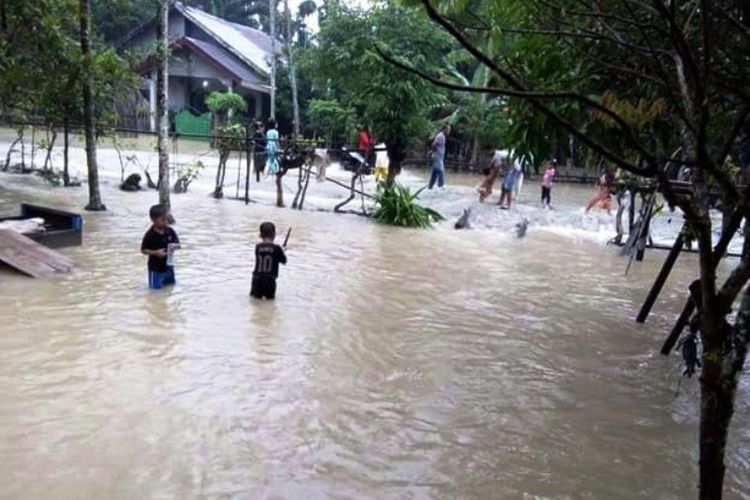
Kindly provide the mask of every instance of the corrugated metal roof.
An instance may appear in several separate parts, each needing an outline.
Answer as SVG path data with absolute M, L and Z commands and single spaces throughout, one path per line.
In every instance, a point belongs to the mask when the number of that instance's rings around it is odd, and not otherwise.
M 210 59 L 216 64 L 224 68 L 236 78 L 240 80 L 240 84 L 248 88 L 253 88 L 267 91 L 270 87 L 262 82 L 258 77 L 258 75 L 252 71 L 245 65 L 241 63 L 226 50 L 210 43 L 188 37 L 182 38 L 190 45 L 194 46 L 197 50 Z
M 177 1 L 174 6 L 187 18 L 211 35 L 228 50 L 265 76 L 270 75 L 271 38 L 266 34 L 248 27 L 226 21 L 206 13 L 198 9 L 186 6 Z M 282 44 L 278 43 L 279 51 Z

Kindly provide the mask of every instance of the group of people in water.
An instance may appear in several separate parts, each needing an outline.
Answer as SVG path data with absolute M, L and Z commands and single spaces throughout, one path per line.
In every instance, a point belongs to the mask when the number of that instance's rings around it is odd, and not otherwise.
M 148 283 L 150 289 L 157 290 L 176 283 L 174 267 L 174 253 L 181 248 L 180 240 L 176 232 L 169 224 L 170 215 L 168 206 L 159 204 L 151 207 L 149 211 L 151 226 L 144 235 L 141 246 L 141 253 L 147 257 Z M 276 282 L 279 272 L 279 264 L 286 264 L 287 258 L 283 247 L 275 243 L 276 231 L 275 225 L 271 222 L 263 222 L 259 227 L 260 241 L 255 247 L 255 265 L 252 277 L 250 296 L 256 299 L 264 299 L 271 300 L 275 299 L 276 289 Z
M 253 154 L 253 162 L 257 181 L 259 182 L 262 174 L 265 173 L 268 175 L 277 173 L 280 169 L 279 158 L 280 145 L 279 144 L 280 139 L 276 120 L 272 119 L 265 125 L 259 121 L 254 124 L 254 130 L 252 138 L 252 143 L 254 147 Z
M 484 179 L 476 186 L 480 202 L 484 203 L 492 194 L 494 184 L 502 173 L 501 192 L 498 204 L 501 209 L 509 209 L 520 191 L 524 175 L 520 165 L 512 161 L 500 151 L 489 149 L 489 163 L 483 170 Z M 262 173 L 273 174 L 279 172 L 279 134 L 276 121 L 272 119 L 265 125 L 256 121 L 253 134 L 255 174 L 258 182 Z M 427 189 L 445 188 L 445 161 L 448 138 L 452 127 L 445 123 L 430 142 L 429 155 L 431 171 Z M 584 209 L 587 213 L 596 206 L 611 213 L 615 176 L 613 169 L 607 169 L 598 179 L 596 192 Z M 367 165 L 374 169 L 376 162 L 375 139 L 367 124 L 359 127 L 357 138 L 357 149 Z M 557 160 L 553 158 L 547 162 L 540 180 L 542 208 L 552 209 L 552 188 L 558 165 Z
M 480 203 L 484 203 L 493 191 L 493 186 L 500 174 L 504 173 L 498 205 L 503 209 L 509 209 L 513 200 L 518 194 L 519 183 L 522 182 L 523 176 L 520 165 L 512 163 L 509 158 L 500 151 L 494 151 L 491 156 L 488 165 L 483 171 L 484 178 L 476 187 Z M 585 207 L 585 213 L 596 207 L 600 208 L 610 214 L 612 207 L 612 197 L 615 187 L 615 172 L 608 167 L 597 180 L 596 192 Z M 541 198 L 541 205 L 543 209 L 552 209 L 552 188 L 554 179 L 557 174 L 558 162 L 553 158 L 547 162 L 540 178 Z
M 520 165 L 511 161 L 510 157 L 499 150 L 490 149 L 486 151 L 489 157 L 488 165 L 483 169 L 484 178 L 476 187 L 480 203 L 484 203 L 493 193 L 493 186 L 502 173 L 501 192 L 498 204 L 501 209 L 509 209 L 512 203 L 518 196 L 523 179 L 523 173 Z M 436 185 L 442 189 L 445 184 L 445 158 L 447 138 L 451 130 L 450 125 L 443 125 L 440 130 L 431 141 L 430 154 L 431 172 L 428 188 L 433 189 Z M 615 181 L 615 172 L 609 168 L 602 173 L 597 182 L 596 192 L 584 209 L 587 214 L 594 206 L 611 213 L 612 203 L 612 197 Z M 546 163 L 540 180 L 541 196 L 541 206 L 545 209 L 552 209 L 552 190 L 554 178 L 557 174 L 558 162 L 553 158 Z
M 511 163 L 507 157 L 503 155 L 502 151 L 496 150 L 491 154 L 488 166 L 483 171 L 484 179 L 477 185 L 476 189 L 479 195 L 479 202 L 484 203 L 492 194 L 494 184 L 501 173 L 505 173 L 501 184 L 501 193 L 498 205 L 503 209 L 509 209 L 513 201 L 518 195 L 519 189 L 523 179 L 523 174 L 520 165 Z M 551 178 L 549 178 L 550 186 L 551 189 Z

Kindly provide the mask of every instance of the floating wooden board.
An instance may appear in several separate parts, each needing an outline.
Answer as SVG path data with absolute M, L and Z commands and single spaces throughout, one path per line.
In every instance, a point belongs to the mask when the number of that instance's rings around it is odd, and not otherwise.
M 43 277 L 52 275 L 57 272 L 67 273 L 72 269 L 73 263 L 69 258 L 42 245 L 23 235 L 12 230 L 2 229 L 0 233 L 0 261 L 5 263 L 23 273 L 33 277 Z

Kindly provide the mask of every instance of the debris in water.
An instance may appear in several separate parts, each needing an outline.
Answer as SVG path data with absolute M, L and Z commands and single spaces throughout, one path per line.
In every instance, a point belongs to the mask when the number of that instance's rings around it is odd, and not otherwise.
M 463 214 L 459 218 L 454 225 L 455 229 L 470 229 L 471 227 L 469 221 L 470 212 L 471 212 L 470 208 L 463 209 Z
M 527 218 L 524 217 L 517 225 L 516 223 L 516 235 L 519 239 L 520 238 L 524 237 L 526 234 L 529 222 Z

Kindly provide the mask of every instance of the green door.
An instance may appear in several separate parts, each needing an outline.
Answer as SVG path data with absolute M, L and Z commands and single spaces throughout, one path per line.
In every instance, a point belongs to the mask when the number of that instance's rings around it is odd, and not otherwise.
M 211 114 L 207 113 L 197 116 L 183 108 L 175 117 L 175 127 L 177 134 L 188 135 L 187 139 L 202 140 L 208 140 L 210 135 L 211 127 Z

